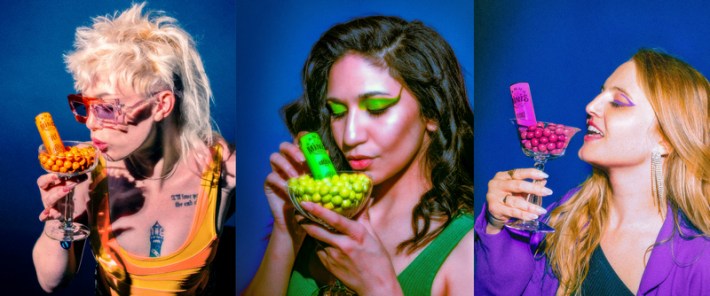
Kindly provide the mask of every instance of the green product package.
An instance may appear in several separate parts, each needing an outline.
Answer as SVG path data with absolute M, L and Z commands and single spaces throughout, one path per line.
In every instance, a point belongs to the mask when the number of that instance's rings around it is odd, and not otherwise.
M 323 145 L 319 134 L 315 132 L 309 132 L 301 137 L 299 140 L 299 146 L 305 157 L 306 162 L 310 169 L 314 179 L 318 180 L 337 175 L 337 172 L 329 156 L 327 151 Z

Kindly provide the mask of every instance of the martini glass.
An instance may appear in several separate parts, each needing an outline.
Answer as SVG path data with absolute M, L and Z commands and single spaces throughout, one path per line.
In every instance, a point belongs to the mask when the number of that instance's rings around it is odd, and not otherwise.
M 317 203 L 326 208 L 334 211 L 342 215 L 347 218 L 352 218 L 361 212 L 365 207 L 368 202 L 372 189 L 372 178 L 363 172 L 341 171 L 337 175 L 318 180 L 313 179 L 311 175 L 305 175 L 288 180 L 288 191 L 290 199 L 297 211 L 308 219 L 317 223 L 332 231 L 336 231 L 334 228 L 302 208 L 300 202 L 307 201 Z M 343 284 L 336 278 L 332 282 L 319 288 L 313 295 L 356 295 L 356 293 Z M 316 242 L 319 246 L 321 242 Z
M 517 129 L 520 143 L 523 153 L 534 160 L 534 167 L 543 172 L 547 161 L 563 156 L 568 145 L 572 137 L 581 129 L 549 122 L 539 122 L 535 125 L 528 126 L 518 125 L 516 121 L 512 120 Z M 505 226 L 510 228 L 533 232 L 554 232 L 553 228 L 536 218 L 535 220 L 517 220 L 509 222 Z M 542 205 L 542 198 L 534 194 L 528 194 L 526 200 L 531 203 L 540 206 Z M 537 179 L 534 183 L 538 183 Z
M 100 154 L 99 149 L 89 142 L 71 141 L 62 141 L 66 151 L 58 154 L 52 155 L 48 153 L 43 145 L 39 145 L 38 152 L 41 165 L 48 173 L 56 174 L 62 182 L 90 172 L 96 167 Z M 74 191 L 73 187 L 67 194 L 64 199 L 63 215 L 57 219 L 47 221 L 48 226 L 44 232 L 51 238 L 63 242 L 71 242 L 77 240 L 82 240 L 86 238 L 90 232 L 88 227 L 79 223 L 73 222 L 74 210 L 74 205 L 73 201 Z M 52 159 L 48 166 L 47 159 Z M 72 164 L 66 165 L 67 162 Z

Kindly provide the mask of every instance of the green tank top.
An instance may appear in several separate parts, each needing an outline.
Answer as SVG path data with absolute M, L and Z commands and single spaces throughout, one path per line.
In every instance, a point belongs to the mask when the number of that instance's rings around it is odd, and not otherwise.
M 460 241 L 473 227 L 474 219 L 471 213 L 458 215 L 398 276 L 398 280 L 405 295 L 430 295 L 434 278 L 444 261 Z M 289 284 L 287 295 L 296 296 L 305 296 L 314 295 L 318 290 L 318 285 L 308 270 L 308 263 L 310 258 L 315 256 L 314 251 L 315 243 L 313 239 L 307 238 L 296 259 Z

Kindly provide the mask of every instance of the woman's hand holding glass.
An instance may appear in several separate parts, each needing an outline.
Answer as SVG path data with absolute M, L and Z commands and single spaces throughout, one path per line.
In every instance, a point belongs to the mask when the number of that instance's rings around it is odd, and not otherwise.
M 283 231 L 293 231 L 293 225 L 296 225 L 295 214 L 295 209 L 289 198 L 287 187 L 287 181 L 291 178 L 307 173 L 307 168 L 304 157 L 298 146 L 292 143 L 284 142 L 279 146 L 279 152 L 271 154 L 270 161 L 272 171 L 267 177 L 264 186 L 266 196 L 274 218 L 274 231 L 278 230 Z
M 75 197 L 74 214 L 85 211 L 85 200 L 79 197 L 88 197 L 88 191 L 84 190 L 83 186 L 77 186 L 87 181 L 87 175 L 82 175 L 69 179 L 63 179 L 55 174 L 49 173 L 40 176 L 37 180 L 37 184 L 39 188 L 44 209 L 39 216 L 39 220 L 43 222 L 48 220 L 61 218 L 64 212 L 64 198 L 72 189 L 76 188 Z
M 397 283 L 397 278 L 390 259 L 380 241 L 372 230 L 366 212 L 362 213 L 356 220 L 352 220 L 312 202 L 304 202 L 300 204 L 304 209 L 333 227 L 335 231 L 329 230 L 320 224 L 311 221 L 296 212 L 295 208 L 289 198 L 287 182 L 290 178 L 294 178 L 309 173 L 305 158 L 299 147 L 292 143 L 285 142 L 280 145 L 279 152 L 271 154 L 270 161 L 272 171 L 267 177 L 264 185 L 265 191 L 274 219 L 274 231 L 289 232 L 296 243 L 307 233 L 318 241 L 322 247 L 317 250 L 317 254 L 326 269 L 351 289 L 363 295 L 370 291 L 382 291 L 384 283 Z M 387 269 L 381 268 L 387 265 Z
M 303 202 L 302 205 L 304 209 L 333 227 L 336 231 L 331 231 L 317 223 L 303 223 L 303 227 L 308 234 L 319 241 L 321 246 L 316 252 L 320 260 L 329 271 L 350 289 L 361 295 L 366 295 L 382 293 L 389 295 L 397 295 L 396 291 L 400 289 L 392 262 L 380 240 L 372 228 L 367 211 L 358 216 L 357 220 L 352 220 L 312 202 Z
M 526 201 L 527 194 L 535 194 L 539 196 L 547 196 L 552 194 L 551 190 L 545 186 L 548 175 L 541 171 L 533 168 L 526 168 L 499 172 L 488 182 L 488 191 L 486 195 L 487 205 L 487 215 L 488 225 L 486 231 L 491 234 L 497 233 L 501 230 L 505 223 L 511 219 L 534 220 L 548 211 L 541 207 Z M 527 180 L 540 180 L 536 183 Z

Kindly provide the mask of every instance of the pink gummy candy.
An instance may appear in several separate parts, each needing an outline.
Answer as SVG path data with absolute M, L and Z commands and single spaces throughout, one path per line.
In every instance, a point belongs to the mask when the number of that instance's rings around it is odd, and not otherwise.
M 569 143 L 569 140 L 573 134 L 577 132 L 579 129 L 560 124 L 541 122 L 537 122 L 536 124 L 528 127 L 524 126 L 520 126 L 518 129 L 521 144 L 524 149 L 537 153 L 543 153 L 557 156 L 563 154 Z

